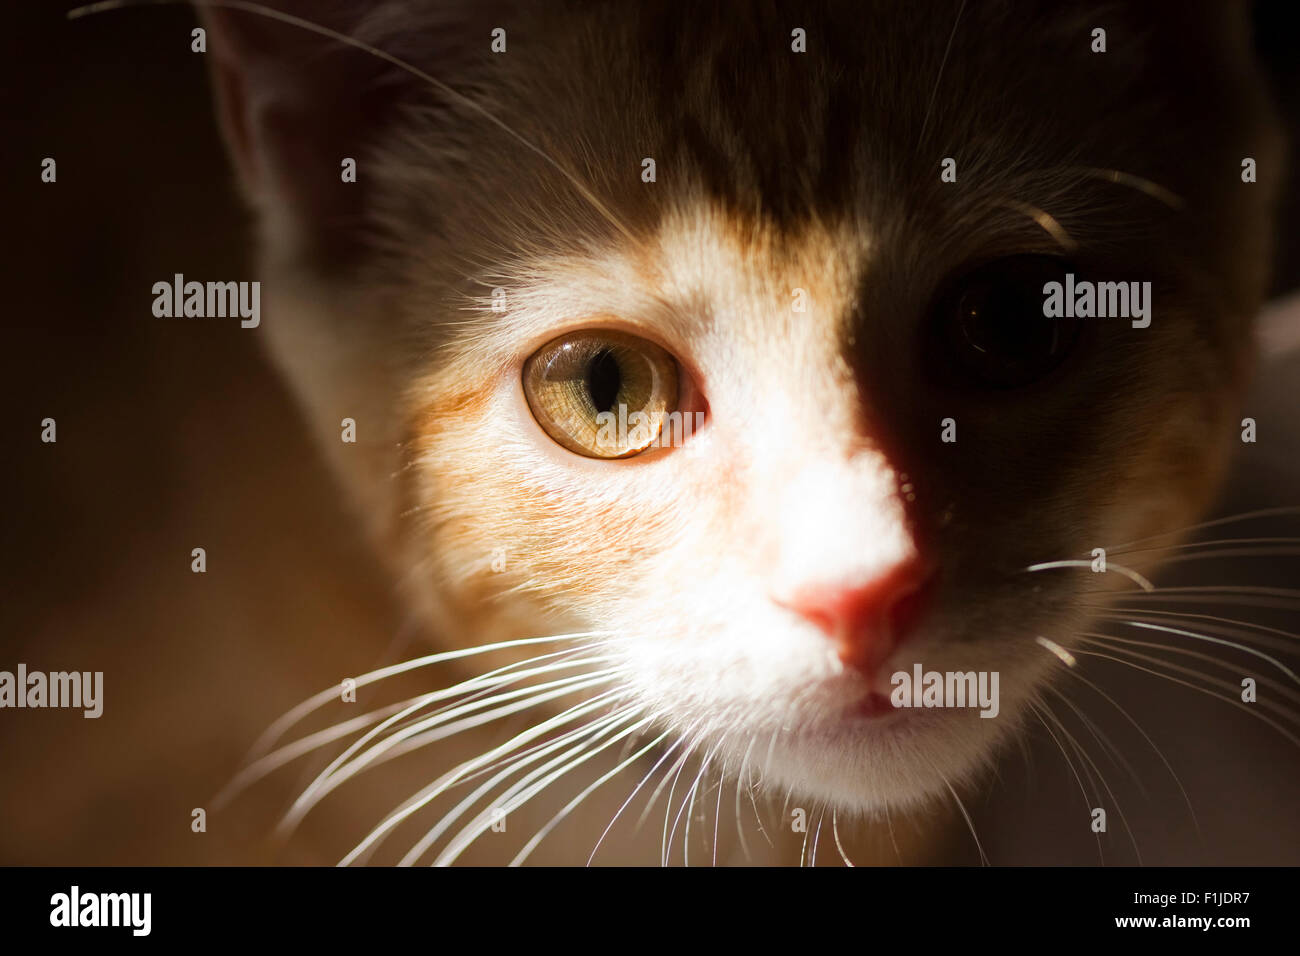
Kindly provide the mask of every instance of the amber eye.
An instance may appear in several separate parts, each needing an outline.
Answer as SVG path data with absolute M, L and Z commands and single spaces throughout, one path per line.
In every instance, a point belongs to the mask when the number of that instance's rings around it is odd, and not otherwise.
M 567 334 L 549 342 L 530 357 L 523 368 L 523 388 L 533 416 L 552 439 L 570 451 L 588 457 L 611 459 L 635 456 L 650 447 L 661 434 L 666 416 L 678 409 L 679 378 L 677 361 L 662 348 L 638 337 L 611 330 L 586 330 Z
M 1026 386 L 1046 376 L 1066 358 L 1078 340 L 1082 326 L 1081 320 L 1044 316 L 1044 284 L 1062 281 L 1071 267 L 1063 261 L 1049 256 L 1023 255 L 996 260 L 960 278 L 939 297 L 931 314 L 930 347 L 943 368 L 982 388 L 1005 389 Z

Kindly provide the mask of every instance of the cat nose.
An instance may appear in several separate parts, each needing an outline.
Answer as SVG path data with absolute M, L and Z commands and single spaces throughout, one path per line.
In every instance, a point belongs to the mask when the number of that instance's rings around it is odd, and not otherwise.
M 876 574 L 853 581 L 812 583 L 800 586 L 776 601 L 815 625 L 833 641 L 836 654 L 844 665 L 872 675 L 893 651 L 914 629 L 933 576 L 920 558 L 909 557 Z

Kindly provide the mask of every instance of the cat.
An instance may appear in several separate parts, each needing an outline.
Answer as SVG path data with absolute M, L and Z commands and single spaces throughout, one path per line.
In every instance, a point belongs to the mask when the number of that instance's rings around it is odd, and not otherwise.
M 714 777 L 744 791 L 831 813 L 835 834 L 932 805 L 978 782 L 1076 656 L 1098 601 L 1141 585 L 1213 500 L 1231 454 L 1251 365 L 1250 326 L 1265 293 L 1282 137 L 1250 57 L 1245 5 L 1214 3 L 923 2 L 532 4 L 399 1 L 358 4 L 203 5 L 219 118 L 245 195 L 258 217 L 266 339 L 415 618 L 463 668 L 464 694 L 513 685 L 472 682 L 494 672 L 570 680 L 519 718 L 573 732 L 565 760 L 606 748 L 579 776 L 578 792 L 606 769 L 675 792 L 684 828 Z M 1113 318 L 1043 319 L 1043 286 L 1068 274 L 1151 285 L 1149 326 Z M 897 708 L 895 674 L 998 674 L 998 710 Z M 402 858 L 452 862 L 531 794 L 499 788 Z M 471 779 L 513 752 L 490 722 L 441 745 L 446 763 Z M 639 412 L 643 429 L 601 433 L 596 415 Z M 674 412 L 702 425 L 688 434 L 663 423 Z M 347 861 L 368 860 L 369 837 Z

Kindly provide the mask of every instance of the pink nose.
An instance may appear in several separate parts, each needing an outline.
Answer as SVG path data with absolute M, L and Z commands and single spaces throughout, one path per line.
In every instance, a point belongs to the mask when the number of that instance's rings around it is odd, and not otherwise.
M 819 627 L 834 642 L 837 654 L 845 665 L 871 675 L 915 627 L 931 575 L 919 560 L 910 559 L 866 580 L 848 583 L 818 583 L 801 586 L 777 601 Z

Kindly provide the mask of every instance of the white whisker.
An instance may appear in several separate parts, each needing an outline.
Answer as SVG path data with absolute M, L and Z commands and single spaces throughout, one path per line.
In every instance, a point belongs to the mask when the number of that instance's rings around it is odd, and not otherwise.
M 1093 651 L 1081 651 L 1080 655 L 1100 658 L 1120 664 L 1192 689 L 1239 708 L 1272 727 L 1294 744 L 1300 747 L 1300 738 L 1272 719 L 1233 696 L 1222 697 L 1209 689 L 1162 672 L 1156 671 L 1120 657 Z M 1145 655 L 1112 647 L 1107 647 L 1115 654 L 1123 653 L 1132 657 L 1163 665 L 1183 673 L 1196 674 L 1188 669 Z M 1236 689 L 1225 682 L 1217 682 L 1219 686 L 1231 690 Z M 1105 638 L 1105 634 L 1095 636 Z
M 817 827 L 815 832 L 810 860 L 810 867 L 815 868 L 816 864 L 817 851 L 819 843 L 820 834 L 825 814 L 826 808 L 824 804 L 818 817 Z
M 1291 647 L 1290 641 L 1300 640 L 1300 634 L 1251 622 L 1198 613 L 1171 611 L 1158 608 L 1136 608 L 1101 605 L 1083 604 L 1082 607 L 1105 611 L 1107 617 L 1133 616 L 1145 619 L 1181 619 L 1211 622 L 1213 624 L 1224 625 L 1219 629 L 1228 634 L 1258 640 L 1262 639 L 1257 632 L 1289 639 L 1285 641 L 1268 642 L 1273 646 L 1287 648 Z
M 329 727 L 294 742 L 272 750 L 242 769 L 212 801 L 216 808 L 224 806 L 246 788 L 285 764 L 351 732 L 395 714 L 398 723 L 427 704 L 462 695 L 461 703 L 478 698 L 495 689 L 539 672 L 515 669 L 553 658 L 567 658 L 597 645 L 585 645 L 578 648 L 543 655 L 512 663 L 438 691 L 422 694 Z M 341 697 L 336 689 L 331 699 L 337 701 Z M 453 705 L 448 705 L 433 713 L 441 713 Z M 394 723 L 385 720 L 385 726 Z
M 705 754 L 698 772 L 678 814 L 673 825 L 673 830 L 669 837 L 670 845 L 677 826 L 677 822 L 681 817 L 684 808 L 686 810 L 686 823 L 683 846 L 684 856 L 684 866 L 689 866 L 689 836 L 694 807 L 694 803 L 698 788 L 710 764 L 711 759 L 723 745 L 725 737 L 709 751 Z M 689 810 L 687 803 L 689 799 Z
M 353 732 L 376 723 L 385 717 L 410 705 L 417 698 L 412 698 L 325 728 L 289 744 L 276 749 L 240 771 L 210 802 L 215 809 L 221 809 L 247 787 L 301 756 L 344 737 Z
M 850 860 L 841 841 L 838 830 L 837 817 L 837 810 L 832 808 L 832 832 L 837 849 L 845 865 L 850 868 L 854 868 L 855 864 Z
M 1068 667 L 1074 667 L 1077 662 L 1073 655 L 1063 647 L 1057 643 L 1043 636 L 1036 636 L 1036 642 L 1047 649 L 1061 660 Z
M 634 716 L 632 707 L 606 714 L 549 742 L 529 756 L 510 763 L 474 790 L 449 811 L 413 845 L 399 862 L 399 866 L 411 866 L 478 801 L 515 773 L 557 751 L 561 753 L 525 774 L 494 799 L 494 806 L 478 813 L 460 833 L 464 833 L 480 821 L 485 821 L 484 831 L 494 822 L 493 814 L 498 811 L 507 816 L 517 808 L 511 802 L 512 798 L 533 781 L 584 750 L 591 740 L 598 738 Z
M 1169 633 L 1230 647 L 1263 660 L 1273 665 L 1295 682 L 1300 684 L 1300 679 L 1295 672 L 1274 657 L 1236 642 L 1171 627 L 1156 624 L 1130 620 L 1124 620 L 1119 622 L 1128 626 L 1158 631 L 1164 633 Z
M 1059 689 L 1049 686 L 1045 690 L 1056 697 L 1067 706 L 1102 749 L 1103 754 L 1109 756 L 1112 762 L 1123 768 L 1128 774 L 1144 797 L 1148 795 L 1139 775 L 1123 755 L 1122 751 L 1112 741 L 1079 706 Z
M 1088 753 L 1054 712 L 1044 704 L 1044 711 L 1070 743 L 1074 750 L 1092 771 L 1101 785 L 1115 809 L 1134 849 L 1138 864 L 1142 866 L 1142 857 L 1134 834 L 1123 812 L 1121 805 L 1106 780 L 1100 768 Z
M 1219 526 L 1258 518 L 1300 514 L 1300 506 L 1281 506 L 1238 514 L 1149 535 L 1107 548 L 1107 553 L 1122 553 L 1133 545 L 1166 537 L 1178 536 L 1191 532 Z
M 531 687 L 523 688 L 453 707 L 395 732 L 344 763 L 337 759 L 330 765 L 333 769 L 318 776 L 293 804 L 279 827 L 282 832 L 291 831 L 316 804 L 339 786 L 367 767 L 377 762 L 378 758 L 401 743 L 420 733 L 422 744 L 427 744 L 575 692 L 607 682 L 619 675 L 614 671 L 574 675 Z M 514 701 L 504 706 L 499 706 L 505 701 Z
M 593 859 L 600 846 L 621 815 L 637 794 L 674 750 L 683 744 L 690 729 L 689 727 L 686 734 L 679 737 L 661 756 L 634 788 L 628 797 L 616 812 L 596 843 L 586 864 L 590 866 Z
M 630 735 L 636 733 L 652 721 L 653 717 L 643 717 L 629 727 L 620 730 L 615 736 L 592 749 L 589 744 L 575 749 L 580 752 L 575 756 L 566 755 L 567 762 L 544 779 L 525 790 L 517 796 L 512 792 L 505 800 L 512 800 L 511 809 L 516 809 L 542 792 L 554 782 Z M 453 863 L 469 844 L 490 825 L 491 819 L 472 824 L 461 831 L 442 852 L 436 860 L 435 865 L 445 866 Z M 635 719 L 634 715 L 623 715 L 622 720 Z M 522 782 L 515 787 L 522 786 Z
M 607 772 L 586 788 L 536 833 L 510 863 L 511 867 L 521 865 L 541 841 L 581 803 L 592 792 L 643 756 L 668 737 L 670 732 L 666 731 L 647 745 L 623 760 L 613 769 Z M 586 863 L 589 867 L 600 844 L 599 840 Z M 600 838 L 610 831 L 608 826 Z
M 1046 720 L 1041 709 L 1035 703 L 1031 702 L 1027 705 L 1048 732 L 1062 754 L 1072 775 L 1076 781 L 1083 799 L 1085 808 L 1091 809 L 1092 801 L 1089 797 L 1080 775 L 1063 744 Z M 1096 833 L 1099 856 L 1101 863 L 1105 866 L 1105 859 L 1101 841 L 1100 834 Z
M 436 653 L 385 667 L 353 678 L 354 686 L 358 689 L 384 679 L 424 667 L 485 653 L 538 644 L 602 636 L 605 632 L 593 631 L 572 634 L 514 640 Z M 297 705 L 270 725 L 251 749 L 245 762 L 251 762 L 264 754 L 292 727 L 308 715 L 326 704 L 340 700 L 340 688 L 337 684 Z
M 517 734 L 504 743 L 473 759 L 462 763 L 436 780 L 400 808 L 391 813 L 339 862 L 341 867 L 349 865 L 374 846 L 403 821 L 436 798 L 466 775 L 531 741 L 572 720 L 598 709 L 622 692 L 614 690 L 572 707 Z
M 1092 568 L 1093 561 L 1088 560 L 1063 560 L 1036 564 L 1028 566 L 1024 570 L 1030 572 L 1062 568 Z M 1150 581 L 1133 569 L 1108 561 L 1105 566 L 1107 571 L 1113 570 L 1130 579 L 1145 591 L 1151 591 L 1155 590 L 1154 586 Z
M 1163 753 L 1153 740 L 1131 715 L 1110 695 L 1076 670 L 1069 672 L 1095 691 L 1113 705 L 1150 745 L 1174 780 L 1180 791 L 1187 806 L 1197 832 L 1200 832 L 1199 823 L 1189 797 L 1179 777 Z

